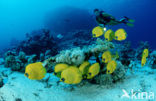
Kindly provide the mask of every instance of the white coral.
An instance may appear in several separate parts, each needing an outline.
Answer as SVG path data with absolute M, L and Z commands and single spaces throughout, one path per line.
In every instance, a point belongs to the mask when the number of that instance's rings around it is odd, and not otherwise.
M 98 54 L 110 49 L 114 47 L 113 43 L 101 40 L 102 39 L 98 39 L 96 43 L 88 46 L 84 46 L 83 48 L 73 48 L 68 50 L 64 50 L 59 53 L 59 54 L 54 57 L 50 57 L 49 59 L 45 60 L 46 62 L 46 64 L 50 64 L 65 63 L 71 65 L 75 65 L 77 66 L 81 64 L 85 59 L 89 59 L 93 54 Z
M 75 65 L 79 65 L 83 62 L 85 58 L 84 53 L 84 51 L 79 48 L 75 48 L 71 50 L 61 51 L 60 53 L 56 58 L 56 62 L 59 63 L 65 63 Z

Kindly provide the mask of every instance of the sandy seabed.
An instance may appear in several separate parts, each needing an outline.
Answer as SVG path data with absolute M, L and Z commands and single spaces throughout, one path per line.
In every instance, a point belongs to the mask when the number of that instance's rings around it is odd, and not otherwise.
M 73 90 L 67 90 L 66 85 L 62 83 L 59 85 L 57 84 L 58 78 L 51 74 L 47 74 L 46 78 L 50 77 L 48 84 L 44 82 L 32 80 L 27 79 L 22 73 L 17 72 L 13 72 L 8 68 L 4 68 L 3 64 L 0 67 L 0 75 L 2 72 L 7 75 L 9 76 L 4 78 L 5 85 L 4 86 L 0 88 L 0 101 L 134 101 L 156 101 L 156 97 L 155 99 L 154 97 L 156 93 L 156 70 L 152 69 L 151 68 L 147 66 L 143 67 L 139 67 L 139 69 L 136 69 L 134 74 L 127 74 L 126 78 L 121 82 L 119 82 L 110 87 L 109 88 L 101 85 L 89 84 L 87 84 L 84 86 L 76 88 Z M 124 90 L 128 94 L 129 98 L 122 95 L 126 94 L 122 91 Z M 144 95 L 142 95 L 143 93 L 144 91 Z

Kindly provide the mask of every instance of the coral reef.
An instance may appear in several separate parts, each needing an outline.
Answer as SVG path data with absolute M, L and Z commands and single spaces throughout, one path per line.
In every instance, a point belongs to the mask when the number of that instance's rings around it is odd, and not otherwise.
M 36 62 L 37 60 L 37 56 L 35 55 L 26 56 L 26 54 L 24 52 L 20 51 L 19 54 L 14 53 L 16 52 L 9 51 L 5 53 L 4 61 L 4 65 L 5 67 L 9 67 L 14 71 L 20 71 L 24 72 L 25 68 L 26 65 L 32 63 Z
M 59 50 L 63 50 L 70 49 L 72 46 L 72 48 L 77 47 L 83 47 L 85 45 L 89 45 L 93 44 L 95 39 L 93 38 L 92 37 L 90 33 L 90 31 L 86 30 L 75 30 L 77 31 L 73 31 L 66 33 L 68 34 L 62 37 L 64 38 L 58 39 L 57 38 L 56 43 L 58 43 Z M 68 35 L 69 33 L 69 37 Z
M 150 58 L 149 61 L 151 62 L 149 62 L 151 66 L 152 69 L 156 69 L 156 51 L 154 51 L 150 54 Z
M 136 59 L 139 59 L 140 60 L 142 55 L 142 51 L 145 49 L 150 49 L 150 46 L 148 42 L 146 40 L 145 42 L 141 41 L 141 43 L 140 41 L 138 45 L 139 47 L 134 51 L 136 51 L 135 54 Z
M 2 58 L 0 58 L 0 65 L 4 64 L 4 59 Z
M 92 44 L 94 39 L 92 37 L 89 33 L 91 33 L 87 30 L 80 30 L 68 32 L 67 34 L 71 34 L 68 36 L 62 36 L 62 38 L 58 38 L 56 34 L 56 36 L 51 36 L 53 35 L 55 35 L 48 30 L 46 29 L 40 29 L 42 30 L 37 30 L 30 33 L 26 33 L 26 38 L 22 41 L 18 42 L 18 44 L 17 45 L 6 49 L 1 52 L 1 54 L 6 53 L 8 51 L 12 51 L 16 52 L 16 55 L 20 53 L 19 52 L 23 51 L 25 54 L 26 55 L 31 55 L 35 54 L 37 55 L 37 59 L 44 60 L 52 56 L 54 56 L 59 53 L 59 51 L 72 48 L 75 47 L 83 47 L 85 45 L 90 45 Z M 4 57 L 6 56 L 1 56 Z
M 134 60 L 135 49 L 134 51 L 131 47 L 131 43 L 129 41 L 125 42 L 122 46 L 121 44 L 117 44 L 117 47 L 115 48 L 119 48 L 115 50 L 118 50 L 120 56 L 119 60 L 120 60 L 122 64 L 128 66 L 130 63 L 130 61 Z M 128 53 L 128 54 L 127 55 L 127 53 Z
M 36 54 L 38 57 L 43 51 L 43 53 L 47 51 L 45 50 L 49 50 L 47 49 L 53 50 L 52 54 L 50 55 L 56 55 L 57 53 L 57 45 L 54 40 L 54 39 L 51 35 L 49 30 L 43 29 L 42 30 L 34 31 L 30 34 L 28 32 L 26 35 L 26 40 L 25 40 L 21 42 L 20 43 L 17 48 L 18 53 L 19 52 L 22 51 L 26 53 L 28 55 Z
M 51 51 L 49 55 L 52 56 L 56 55 L 58 53 L 58 49 L 59 49 L 57 46 L 56 40 L 53 37 L 49 30 L 45 29 L 39 29 L 41 30 L 32 31 L 30 34 L 28 33 L 27 32 L 25 38 L 21 41 L 19 41 L 16 45 L 12 45 L 12 46 L 7 48 L 0 52 L 2 53 L 0 54 L 5 54 L 7 52 L 8 54 L 8 51 L 15 52 L 16 52 L 15 56 L 16 55 L 20 53 L 22 55 L 20 52 L 21 52 L 21 51 L 25 53 L 25 55 L 33 55 L 35 54 L 39 60 L 40 56 L 41 55 L 39 54 L 44 53 L 48 50 L 50 50 Z M 1 57 L 5 57 L 6 56 L 2 55 Z M 12 39 L 15 40 L 17 39 Z M 21 58 L 23 58 L 22 56 Z
M 0 76 L 0 88 L 4 85 L 3 80 L 2 76 L 1 78 Z
M 90 56 L 94 55 L 99 54 L 99 53 L 112 48 L 114 47 L 112 43 L 110 42 L 106 42 L 99 39 L 97 39 L 96 43 L 93 44 L 88 46 L 85 46 L 81 48 L 80 47 L 74 48 L 67 50 L 63 50 L 57 55 L 52 57 L 52 55 L 51 55 L 53 51 L 49 50 L 46 50 L 46 52 L 39 55 L 39 59 L 38 56 L 36 54 L 28 55 L 24 52 L 23 51 L 17 52 L 10 51 L 6 52 L 4 59 L 5 67 L 11 67 L 12 70 L 19 71 L 24 71 L 26 65 L 32 63 L 34 63 L 38 61 L 44 61 L 46 58 L 48 61 L 52 61 L 52 63 L 50 62 L 47 63 L 51 65 L 49 67 L 48 65 L 47 71 L 51 71 L 52 66 L 53 66 L 58 63 L 66 63 L 71 65 L 75 65 L 79 66 L 85 60 L 90 58 Z
M 129 67 L 125 66 L 119 62 L 117 64 L 117 68 L 116 69 L 112 75 L 113 82 L 116 82 L 120 80 L 124 79 L 125 76 L 128 68 Z
M 43 64 L 42 65 L 46 68 L 47 72 L 54 72 L 54 66 L 58 64 L 66 64 L 69 66 L 73 66 L 78 67 L 85 61 L 89 61 L 92 66 L 94 63 L 98 63 L 100 68 L 98 73 L 90 79 L 84 77 L 87 75 L 87 77 L 90 75 L 88 71 L 86 72 L 87 74 L 82 75 L 82 80 L 87 79 L 89 79 L 87 81 L 91 83 L 103 85 L 111 85 L 116 82 L 124 79 L 127 71 L 128 69 L 132 69 L 132 67 L 130 64 L 134 63 L 134 60 L 139 59 L 141 59 L 139 57 L 135 58 L 135 56 L 139 56 L 139 52 L 131 48 L 130 43 L 131 42 L 125 42 L 124 45 L 119 44 L 115 44 L 111 42 L 107 41 L 105 41 L 99 38 L 94 39 L 89 36 L 90 37 L 85 37 L 89 32 L 84 30 L 80 31 L 71 32 L 71 36 L 66 37 L 66 36 L 62 37 L 61 39 L 57 39 L 55 40 L 50 35 L 48 30 L 42 30 L 44 34 L 45 35 L 38 35 L 39 32 L 34 32 L 32 33 L 37 33 L 30 36 L 27 33 L 27 41 L 23 41 L 23 45 L 18 47 L 20 49 L 13 51 L 9 51 L 5 54 L 4 61 L 5 67 L 10 67 L 13 71 L 17 71 L 24 72 L 25 68 L 28 64 L 38 62 L 42 62 Z M 108 69 L 106 65 L 108 65 L 111 60 L 110 60 L 106 63 L 102 61 L 102 54 L 107 51 L 110 51 L 111 58 L 115 62 L 111 62 L 116 64 L 114 68 L 111 73 L 106 72 Z M 150 62 L 153 68 L 155 68 L 156 58 L 155 60 L 156 56 L 154 52 L 149 56 L 154 60 Z M 53 39 L 53 40 L 48 43 L 43 44 L 41 47 L 39 42 L 38 44 L 38 40 L 45 40 L 48 42 L 49 39 Z M 37 50 L 34 51 L 34 53 L 35 54 L 28 52 L 32 50 L 26 50 L 26 47 L 33 48 L 35 46 Z M 143 44 L 137 49 L 143 49 L 148 46 L 147 44 Z M 120 56 L 119 57 L 121 58 L 115 58 L 113 52 L 117 52 Z M 45 49 L 46 45 L 49 44 L 49 43 L 55 47 L 55 48 L 50 47 Z M 55 50 L 56 47 L 60 47 L 59 49 Z M 47 36 L 51 38 L 46 40 Z M 56 45 L 55 44 L 55 43 L 60 43 Z M 112 70 L 111 66 L 109 69 Z M 43 36 L 45 39 L 42 38 Z M 35 45 L 37 44 L 38 46 Z M 85 67 L 88 68 L 90 67 Z
M 64 50 L 59 53 L 59 54 L 44 61 L 44 64 L 47 69 L 52 69 L 51 67 L 55 66 L 56 64 L 63 63 L 70 65 L 73 65 L 80 66 L 83 62 L 88 60 L 92 58 L 93 57 L 95 57 L 95 62 L 99 62 L 101 66 L 101 69 L 99 75 L 98 75 L 93 78 L 89 80 L 87 80 L 91 83 L 93 83 L 103 85 L 110 85 L 118 81 L 123 80 L 126 74 L 128 67 L 127 65 L 123 65 L 120 61 L 117 62 L 117 66 L 115 70 L 112 74 L 106 74 L 106 65 L 100 62 L 102 60 L 99 57 L 101 54 L 102 53 L 105 51 L 113 49 L 115 47 L 113 43 L 101 40 L 102 39 L 97 39 L 96 43 L 93 44 L 86 47 L 85 45 L 83 48 L 77 47 L 79 48 L 73 48 L 69 50 Z
M 114 47 L 113 43 L 104 41 L 100 40 L 102 39 L 97 39 L 96 43 L 93 44 L 88 46 L 84 46 L 83 48 L 73 48 L 68 50 L 64 50 L 62 51 L 57 55 L 53 57 L 48 58 L 50 59 L 45 60 L 46 67 L 49 68 L 50 66 L 50 68 L 56 64 L 61 63 L 66 63 L 66 64 L 79 66 L 81 64 L 86 60 L 87 60 L 91 57 L 94 56 L 98 58 L 98 54 L 100 54 L 100 53 L 110 49 L 114 48 Z
M 122 63 L 118 61 L 117 64 L 116 70 L 111 74 L 107 74 L 102 72 L 101 74 L 97 76 L 89 82 L 102 85 L 106 86 L 110 87 L 108 86 L 112 86 L 112 84 L 116 82 L 124 79 L 126 74 L 127 70 L 128 67 L 125 66 L 121 64 Z
M 5 54 L 5 58 L 4 59 L 5 63 L 4 66 L 7 67 L 13 66 L 13 64 L 14 64 L 16 60 L 15 57 L 16 53 L 9 51 L 6 53 Z
M 85 59 L 84 51 L 79 48 L 75 48 L 70 50 L 61 51 L 59 55 L 57 55 L 56 59 L 56 63 L 65 63 L 73 65 L 80 65 Z

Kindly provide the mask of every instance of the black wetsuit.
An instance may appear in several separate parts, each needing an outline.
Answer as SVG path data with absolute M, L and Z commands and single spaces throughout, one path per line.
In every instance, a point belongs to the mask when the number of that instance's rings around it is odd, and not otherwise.
M 100 24 L 104 24 L 105 25 L 111 21 L 112 20 L 113 20 L 111 16 L 104 16 L 102 11 L 101 11 L 99 16 L 96 16 L 96 21 Z

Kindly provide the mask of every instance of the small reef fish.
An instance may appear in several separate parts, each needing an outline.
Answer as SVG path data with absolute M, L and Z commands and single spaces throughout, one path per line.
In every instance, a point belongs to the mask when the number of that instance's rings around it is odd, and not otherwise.
M 126 39 L 127 38 L 127 34 L 125 30 L 121 28 L 122 29 L 118 29 L 115 33 L 115 40 L 122 41 Z
M 115 37 L 114 32 L 114 31 L 110 29 L 106 31 L 104 35 L 106 41 L 112 41 L 114 38 Z
M 111 61 L 112 57 L 111 52 L 109 51 L 105 51 L 102 55 L 102 62 L 107 63 L 110 61 Z
M 104 29 L 102 27 L 98 26 L 94 28 L 93 27 L 92 33 L 93 37 L 99 37 L 103 35 L 104 33 Z
M 57 64 L 56 66 L 55 64 L 54 71 L 54 75 L 55 75 L 60 78 L 61 76 L 61 72 L 69 67 L 67 64 Z
M 88 70 L 87 79 L 91 79 L 97 75 L 98 75 L 100 71 L 100 67 L 99 63 L 94 63 L 94 64 L 90 66 Z
M 46 74 L 46 68 L 44 67 L 43 66 L 41 62 L 35 62 L 37 63 L 33 63 L 26 66 L 25 73 L 24 75 L 30 79 L 33 80 L 40 80 L 44 78 Z
M 147 60 L 145 59 L 147 58 L 149 54 L 149 50 L 148 49 L 144 49 L 142 55 L 141 64 L 142 68 L 146 63 Z
M 70 67 L 62 71 L 61 76 L 61 80 L 59 80 L 67 84 L 77 84 L 81 82 L 82 80 L 82 74 L 78 68 L 74 66 L 70 66 Z
M 106 68 L 107 68 L 106 74 L 107 73 L 108 74 L 112 74 L 115 70 L 117 66 L 117 65 L 116 61 L 112 60 L 107 64 Z
M 143 67 L 146 63 L 146 57 L 144 55 L 141 60 L 141 66 Z
M 88 61 L 84 61 L 79 67 L 79 69 L 83 76 L 85 76 L 87 75 L 90 64 Z M 87 77 L 85 77 L 85 78 L 86 78 Z
M 144 49 L 143 52 L 142 56 L 144 57 L 148 57 L 149 54 L 149 50 L 148 49 Z

